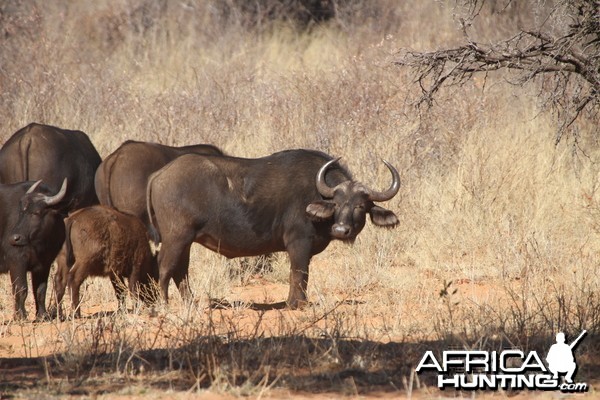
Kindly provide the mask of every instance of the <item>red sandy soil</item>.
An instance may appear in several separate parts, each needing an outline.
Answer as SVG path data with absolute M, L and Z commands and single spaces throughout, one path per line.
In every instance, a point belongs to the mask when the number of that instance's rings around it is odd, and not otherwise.
M 25 361 L 21 363 L 16 360 L 48 356 L 59 353 L 65 349 L 65 342 L 59 333 L 67 331 L 72 327 L 101 319 L 98 313 L 116 310 L 116 301 L 110 304 L 87 304 L 82 307 L 82 320 L 58 322 L 12 322 L 5 316 L 6 323 L 0 326 L 0 381 L 10 384 L 13 379 L 20 383 L 19 390 L 15 397 L 10 392 L 10 387 L 3 393 L 0 389 L 0 399 L 9 398 L 36 398 L 42 394 L 36 388 L 36 383 L 47 381 L 48 377 L 55 384 L 65 384 L 64 379 L 45 370 L 44 365 Z M 333 399 L 342 397 L 368 399 L 443 398 L 469 395 L 452 392 L 442 392 L 433 387 L 413 391 L 410 395 L 402 386 L 393 392 L 373 390 L 360 395 L 352 377 L 344 381 L 342 389 L 338 387 L 335 392 L 327 393 L 294 392 L 281 388 L 254 389 L 247 398 L 294 399 Z M 134 378 L 126 385 L 119 384 L 116 391 L 110 387 L 111 381 L 101 383 L 96 387 L 87 387 L 83 394 L 92 398 L 129 399 L 146 398 L 199 399 L 222 400 L 240 398 L 234 393 L 219 393 L 214 391 L 200 390 L 181 391 L 146 388 L 142 378 Z M 276 335 L 281 329 L 282 320 L 288 326 L 302 326 L 307 316 L 307 311 L 274 310 L 261 313 L 253 310 L 236 308 L 232 309 L 213 311 L 213 318 L 224 321 L 235 321 L 239 332 L 250 332 L 256 328 L 257 319 L 262 318 L 260 326 L 261 334 L 265 336 Z M 245 302 L 284 299 L 288 289 L 287 285 L 268 282 L 259 277 L 250 281 L 246 286 L 235 288 L 229 298 Z M 488 284 L 463 280 L 455 283 L 455 287 L 459 288 L 460 299 L 475 302 L 483 302 L 500 297 L 500 291 Z M 559 393 L 531 392 L 524 391 L 519 393 L 511 393 L 510 397 L 515 399 L 537 398 L 552 399 L 565 397 Z M 145 314 L 131 316 L 139 319 L 139 328 L 145 330 L 157 325 L 148 322 L 157 317 Z M 489 393 L 477 392 L 477 398 L 502 398 L 509 397 L 507 393 Z M 600 398 L 594 391 L 583 395 L 587 398 Z M 77 397 L 77 391 L 71 390 L 69 397 Z M 89 334 L 89 330 L 82 329 L 79 334 Z M 175 313 L 179 310 L 169 310 Z

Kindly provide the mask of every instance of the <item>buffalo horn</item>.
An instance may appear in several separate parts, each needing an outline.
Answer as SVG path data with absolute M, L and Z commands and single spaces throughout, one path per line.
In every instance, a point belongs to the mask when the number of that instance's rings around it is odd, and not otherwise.
M 66 177 L 63 181 L 61 188 L 58 193 L 53 196 L 45 196 L 44 198 L 44 202 L 48 205 L 50 206 L 55 205 L 61 201 L 64 197 L 66 193 L 67 187 L 67 179 Z
M 392 174 L 393 178 L 393 181 L 391 185 L 386 191 L 382 192 L 378 192 L 371 190 L 369 192 L 369 200 L 376 202 L 383 202 L 389 200 L 395 196 L 399 190 L 400 186 L 400 179 L 398 171 L 388 162 L 385 160 L 383 160 L 384 163 L 388 168 Z
M 42 180 L 38 180 L 27 190 L 26 194 L 29 194 L 35 191 L 40 184 L 41 184 Z
M 325 173 L 329 166 L 339 161 L 341 157 L 339 157 L 329 161 L 321 167 L 317 174 L 316 179 L 316 186 L 319 193 L 325 198 L 332 198 L 334 195 L 334 189 L 328 186 L 325 181 Z

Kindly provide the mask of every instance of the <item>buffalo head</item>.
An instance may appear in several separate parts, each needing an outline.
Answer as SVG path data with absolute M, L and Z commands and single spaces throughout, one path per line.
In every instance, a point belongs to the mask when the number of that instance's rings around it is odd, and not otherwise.
M 397 194 L 400 186 L 400 180 L 398 172 L 391 164 L 384 160 L 385 164 L 392 174 L 393 179 L 390 187 L 382 192 L 371 190 L 361 183 L 351 180 L 344 181 L 333 187 L 329 187 L 325 181 L 325 174 L 328 168 L 340 159 L 336 158 L 329 161 L 321 167 L 316 176 L 316 186 L 319 193 L 325 199 L 312 202 L 307 206 L 306 211 L 309 217 L 316 221 L 332 221 L 331 236 L 336 239 L 352 242 L 364 227 L 367 213 L 369 214 L 373 223 L 378 226 L 392 227 L 398 224 L 398 218 L 393 212 L 378 206 L 373 202 L 381 202 L 389 200 Z
M 24 246 L 41 243 L 42 244 L 49 240 L 54 240 L 56 235 L 55 231 L 57 224 L 62 224 L 62 217 L 60 213 L 60 204 L 66 194 L 67 186 L 67 180 L 65 177 L 61 189 L 55 195 L 49 195 L 42 192 L 36 191 L 41 183 L 41 180 L 33 184 L 20 201 L 19 208 L 19 218 L 9 238 L 10 244 L 14 246 Z

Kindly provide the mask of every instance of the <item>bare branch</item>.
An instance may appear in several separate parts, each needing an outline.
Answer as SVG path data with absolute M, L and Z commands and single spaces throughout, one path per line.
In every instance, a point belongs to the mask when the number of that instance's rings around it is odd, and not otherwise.
M 567 19 L 572 22 L 562 32 L 542 30 L 540 27 L 521 30 L 508 39 L 485 45 L 472 40 L 468 31 L 470 24 L 461 19 L 460 23 L 466 43 L 459 47 L 431 52 L 404 51 L 394 63 L 412 69 L 421 88 L 421 95 L 416 105 L 426 104 L 431 105 L 434 97 L 443 86 L 464 84 L 475 74 L 504 69 L 513 70 L 520 73 L 520 82 L 526 83 L 545 75 L 557 80 L 557 85 L 564 91 L 573 84 L 578 89 L 562 93 L 563 99 L 553 93 L 549 93 L 552 106 L 560 108 L 566 116 L 562 123 L 563 129 L 567 130 L 586 108 L 600 106 L 600 1 L 578 0 L 562 0 L 541 25 L 560 26 L 560 21 Z M 470 9 L 472 20 L 483 12 L 485 0 L 461 0 Z M 568 100 L 570 94 L 575 96 Z

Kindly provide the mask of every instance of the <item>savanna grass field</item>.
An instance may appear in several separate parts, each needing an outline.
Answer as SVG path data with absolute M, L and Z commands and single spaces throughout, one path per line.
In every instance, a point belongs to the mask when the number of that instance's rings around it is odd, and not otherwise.
M 34 322 L 32 286 L 27 299 L 28 321 L 13 321 L 13 302 L 8 274 L 0 276 L 0 398 L 238 398 L 327 398 L 556 397 L 560 393 L 523 391 L 471 392 L 439 391 L 434 376 L 414 372 L 425 351 L 522 349 L 545 355 L 561 330 L 570 341 L 585 329 L 589 334 L 576 349 L 577 381 L 589 383 L 588 398 L 596 397 L 600 376 L 600 147 L 597 123 L 582 114 L 571 133 L 556 143 L 558 116 L 542 102 L 539 83 L 515 84 L 511 71 L 496 71 L 441 90 L 431 107 L 414 105 L 421 91 L 411 71 L 394 63 L 404 50 L 428 51 L 455 46 L 463 39 L 457 20 L 463 10 L 453 1 L 356 0 L 336 3 L 336 17 L 316 23 L 265 11 L 278 2 L 109 0 L 69 1 L 16 0 L 0 4 L 0 143 L 32 121 L 86 132 L 103 158 L 128 139 L 158 142 L 169 145 L 209 143 L 236 157 L 260 157 L 283 149 L 310 148 L 340 157 L 356 178 L 381 191 L 389 186 L 390 174 L 381 159 L 389 160 L 399 171 L 403 183 L 397 196 L 382 206 L 394 211 L 401 222 L 394 230 L 379 229 L 369 221 L 353 246 L 334 242 L 310 262 L 309 305 L 302 310 L 250 310 L 247 302 L 271 303 L 286 300 L 290 264 L 285 253 L 275 255 L 266 266 L 256 260 L 228 260 L 196 244 L 192 247 L 190 279 L 195 301 L 185 304 L 172 284 L 169 303 L 150 310 L 129 302 L 129 313 L 117 312 L 117 302 L 108 278 L 89 279 L 83 287 L 81 320 Z M 484 7 L 473 29 L 482 40 L 494 40 L 543 17 L 543 2 L 511 2 L 507 8 Z M 225 299 L 231 307 L 211 307 L 215 299 Z M 52 271 L 46 304 L 52 303 Z

